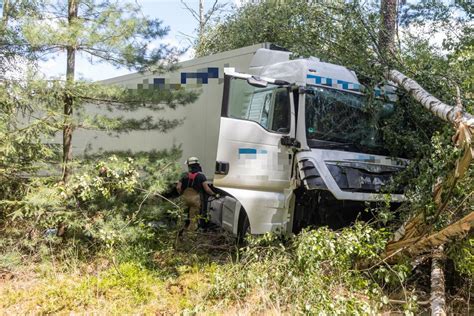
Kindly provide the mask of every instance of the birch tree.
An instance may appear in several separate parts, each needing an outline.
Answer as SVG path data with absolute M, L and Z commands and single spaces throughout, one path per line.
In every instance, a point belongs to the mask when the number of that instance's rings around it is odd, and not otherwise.
M 206 28 L 212 19 L 213 18 L 226 7 L 228 3 L 217 0 L 214 0 L 210 8 L 205 12 L 205 0 L 199 0 L 198 5 L 198 9 L 196 10 L 188 4 L 185 0 L 180 0 L 186 10 L 191 14 L 194 20 L 198 23 L 197 32 L 197 37 L 195 45 L 197 47 L 199 47 Z
M 452 190 L 457 181 L 465 175 L 474 156 L 474 150 L 472 146 L 472 134 L 474 130 L 474 116 L 464 110 L 460 101 L 459 89 L 457 89 L 458 99 L 457 106 L 451 106 L 439 100 L 420 86 L 417 82 L 394 69 L 390 69 L 387 73 L 387 78 L 394 82 L 434 115 L 452 124 L 458 131 L 455 138 L 456 145 L 464 150 L 464 155 L 457 161 L 455 170 L 444 179 L 440 181 L 434 189 L 434 198 L 438 209 L 437 214 L 441 214 L 446 208 L 450 195 L 442 197 L 443 182 L 448 183 Z M 417 227 L 417 232 L 405 229 L 406 225 L 410 225 L 415 229 L 415 222 L 422 226 L 428 226 L 419 220 L 422 218 L 418 214 L 403 226 L 404 230 L 399 240 L 394 243 L 388 245 L 392 252 L 407 249 L 413 250 L 414 246 L 418 246 L 418 254 L 432 247 L 431 296 L 431 314 L 438 316 L 446 315 L 445 281 L 443 264 L 444 252 L 444 244 L 447 240 L 446 236 L 453 237 L 458 237 L 459 233 L 458 227 L 462 227 L 461 234 L 471 228 L 472 220 L 464 220 L 461 225 L 456 224 L 448 227 L 434 237 L 424 237 L 427 232 L 424 228 Z M 397 10 L 397 1 L 389 0 L 382 0 L 381 13 L 382 24 L 379 33 L 379 46 L 383 57 L 386 61 L 389 54 L 394 55 L 395 51 L 396 16 Z M 472 218 L 473 211 L 467 217 Z M 387 63 L 388 67 L 393 66 Z M 431 240 L 431 243 L 424 240 Z

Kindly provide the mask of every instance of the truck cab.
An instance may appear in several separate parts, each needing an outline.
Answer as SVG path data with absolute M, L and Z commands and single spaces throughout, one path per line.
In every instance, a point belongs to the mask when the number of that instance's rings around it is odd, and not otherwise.
M 393 90 L 388 87 L 378 88 L 371 92 L 377 96 L 369 102 L 369 95 L 359 82 L 355 73 L 342 66 L 322 62 L 316 58 L 290 60 L 290 53 L 259 48 L 252 61 L 248 73 L 240 73 L 231 68 L 225 69 L 224 85 L 214 180 L 214 185 L 225 197 L 211 202 L 209 212 L 211 220 L 235 234 L 246 232 L 261 234 L 272 231 L 279 231 L 285 233 L 297 232 L 304 227 L 314 225 L 327 225 L 337 228 L 356 218 L 368 203 L 388 200 L 394 204 L 405 200 L 401 190 L 394 188 L 387 193 L 388 185 L 395 174 L 404 168 L 408 162 L 404 159 L 389 157 L 380 132 L 381 123 L 393 113 L 395 107 Z

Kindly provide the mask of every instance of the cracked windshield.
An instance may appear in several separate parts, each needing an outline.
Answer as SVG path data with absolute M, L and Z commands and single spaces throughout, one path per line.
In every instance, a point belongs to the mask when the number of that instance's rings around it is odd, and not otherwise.
M 378 154 L 387 154 L 387 150 L 383 147 L 382 134 L 380 128 L 384 120 L 388 118 L 393 112 L 394 108 L 393 104 L 387 103 L 383 104 L 378 100 L 372 104 L 369 104 L 366 97 L 361 95 L 346 93 L 341 91 L 316 87 L 312 87 L 306 95 L 306 128 L 308 145 L 313 148 L 328 148 Z

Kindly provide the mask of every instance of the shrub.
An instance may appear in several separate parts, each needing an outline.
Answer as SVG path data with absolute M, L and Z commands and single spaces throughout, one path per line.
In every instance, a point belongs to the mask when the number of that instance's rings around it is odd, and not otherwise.
M 213 286 L 210 293 L 210 298 L 241 302 L 253 302 L 250 312 L 265 312 L 278 306 L 285 309 L 276 312 L 302 313 L 361 314 L 372 314 L 383 306 L 383 297 L 381 289 L 372 279 L 369 274 L 357 270 L 357 265 L 362 262 L 373 262 L 377 260 L 387 241 L 388 235 L 385 231 L 374 229 L 358 222 L 354 227 L 346 228 L 339 232 L 332 231 L 326 228 L 305 231 L 295 237 L 285 240 L 278 236 L 270 234 L 249 241 L 249 245 L 241 251 L 239 263 L 232 265 L 227 265 L 218 270 L 213 279 Z
M 4 225 L 5 233 L 10 238 L 19 240 L 22 247 L 31 251 L 45 243 L 60 250 L 67 246 L 82 247 L 85 252 L 107 251 L 108 255 L 114 253 L 124 260 L 137 256 L 137 260 L 144 264 L 151 256 L 152 249 L 156 248 L 155 230 L 147 224 L 167 217 L 168 210 L 177 207 L 160 198 L 160 194 L 170 185 L 171 179 L 177 178 L 179 169 L 172 157 L 148 158 L 144 155 L 140 156 L 138 164 L 133 158 L 112 156 L 104 160 L 83 162 L 76 173 L 67 184 L 55 182 L 53 178 L 34 178 L 29 182 L 27 192 L 13 212 L 8 214 L 9 223 Z M 29 238 L 25 239 L 25 231 L 30 231 Z

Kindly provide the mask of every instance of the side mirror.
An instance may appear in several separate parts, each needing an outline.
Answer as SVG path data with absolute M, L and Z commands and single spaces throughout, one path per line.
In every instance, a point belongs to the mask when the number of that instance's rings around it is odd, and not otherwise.
M 253 77 L 248 78 L 247 81 L 250 85 L 261 88 L 263 88 L 267 87 L 268 83 L 268 82 L 257 77 L 251 76 Z

